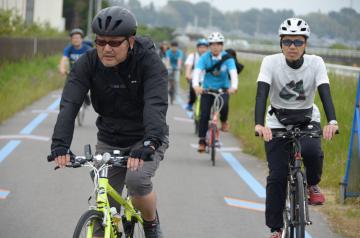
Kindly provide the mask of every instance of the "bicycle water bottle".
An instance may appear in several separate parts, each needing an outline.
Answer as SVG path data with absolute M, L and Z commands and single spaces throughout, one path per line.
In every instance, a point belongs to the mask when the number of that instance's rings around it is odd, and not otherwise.
M 117 230 L 118 233 L 121 234 L 123 233 L 122 225 L 122 221 L 121 216 L 117 211 L 116 207 L 111 207 L 110 210 L 111 215 L 112 219 L 112 221 Z

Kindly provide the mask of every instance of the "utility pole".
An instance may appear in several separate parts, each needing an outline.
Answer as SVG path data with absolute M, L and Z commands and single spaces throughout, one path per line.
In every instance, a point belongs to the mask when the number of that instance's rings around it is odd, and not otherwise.
M 93 1 L 95 0 L 89 0 L 88 16 L 87 27 L 87 39 L 91 41 L 92 41 L 92 30 L 91 26 L 93 15 L 93 8 L 94 10 Z
M 212 28 L 212 4 L 213 0 L 210 0 L 209 7 L 209 28 Z
M 96 0 L 96 12 L 95 10 L 96 13 L 100 11 L 102 8 L 102 0 Z

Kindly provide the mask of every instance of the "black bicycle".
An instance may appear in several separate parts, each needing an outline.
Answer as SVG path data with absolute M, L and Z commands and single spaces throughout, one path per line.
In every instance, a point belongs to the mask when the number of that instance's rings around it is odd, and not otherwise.
M 313 125 L 309 124 L 307 128 L 309 130 L 303 130 L 296 126 L 289 126 L 283 130 L 272 130 L 272 137 L 286 139 L 291 143 L 291 155 L 289 161 L 289 170 L 287 179 L 286 200 L 283 212 L 283 221 L 284 225 L 283 229 L 282 238 L 305 238 L 305 226 L 313 224 L 309 217 L 308 204 L 307 186 L 306 171 L 302 169 L 302 160 L 300 139 L 304 137 L 317 138 L 321 138 L 322 132 L 320 129 L 315 130 Z M 258 136 L 257 132 L 255 136 Z
M 176 93 L 176 75 L 178 69 L 173 69 L 173 68 L 168 70 L 168 92 L 170 100 L 170 102 L 172 105 L 175 99 Z

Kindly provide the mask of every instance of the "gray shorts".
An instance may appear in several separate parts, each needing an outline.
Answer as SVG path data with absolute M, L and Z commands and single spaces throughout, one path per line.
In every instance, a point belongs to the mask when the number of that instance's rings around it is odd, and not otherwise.
M 155 152 L 153 161 L 146 161 L 143 166 L 136 171 L 129 171 L 125 168 L 110 168 L 108 175 L 110 185 L 111 185 L 120 195 L 122 191 L 125 183 L 130 196 L 145 196 L 152 192 L 153 186 L 151 179 L 155 174 L 155 172 L 159 166 L 160 161 L 164 158 L 165 151 L 168 147 L 168 143 L 163 143 Z M 103 153 L 107 152 L 111 153 L 115 150 L 120 150 L 121 154 L 128 154 L 134 148 L 141 147 L 143 142 L 140 142 L 131 147 L 125 148 L 120 148 L 109 145 L 99 140 L 96 147 L 96 153 Z M 109 198 L 110 204 L 111 206 L 113 202 L 111 198 Z

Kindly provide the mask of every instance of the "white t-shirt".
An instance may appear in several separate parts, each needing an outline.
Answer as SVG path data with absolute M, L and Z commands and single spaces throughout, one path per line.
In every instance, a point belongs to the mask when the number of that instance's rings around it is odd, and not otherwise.
M 285 56 L 281 53 L 264 57 L 262 63 L 257 81 L 268 83 L 270 86 L 269 96 L 271 105 L 276 108 L 293 109 L 305 109 L 313 107 L 312 121 L 320 122 L 320 113 L 318 108 L 314 103 L 315 94 L 318 86 L 325 83 L 329 84 L 329 80 L 326 69 L 325 63 L 321 57 L 313 55 L 304 55 L 304 64 L 298 69 L 293 69 L 287 65 Z M 284 127 L 277 119 L 273 113 L 273 115 L 269 115 L 270 105 L 266 117 L 266 126 L 270 128 L 282 128 Z
M 200 58 L 200 56 L 198 52 L 192 52 L 194 53 L 190 53 L 187 57 L 185 63 L 185 65 L 189 65 L 193 67 L 192 74 L 192 78 L 194 74 L 194 70 L 196 65 Z M 205 75 L 205 72 L 201 72 L 200 81 L 201 82 L 203 82 L 203 79 Z M 194 58 L 195 56 L 195 60 Z

